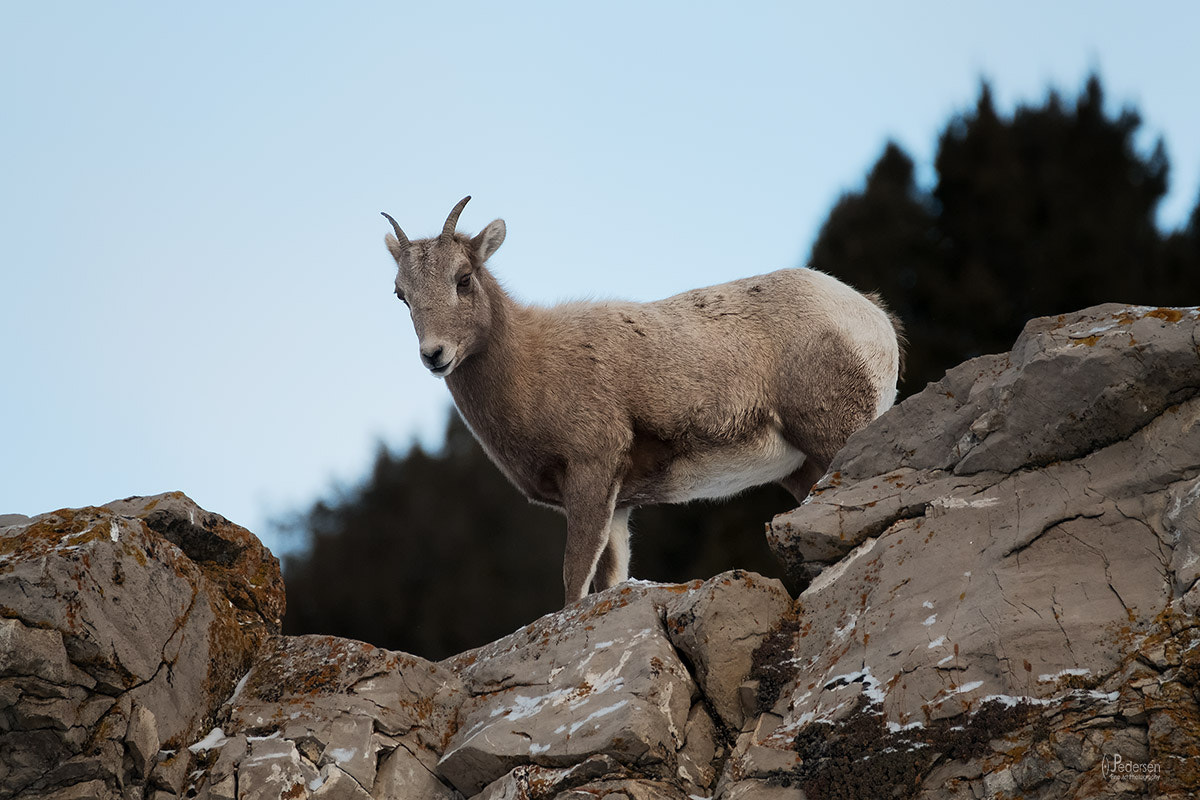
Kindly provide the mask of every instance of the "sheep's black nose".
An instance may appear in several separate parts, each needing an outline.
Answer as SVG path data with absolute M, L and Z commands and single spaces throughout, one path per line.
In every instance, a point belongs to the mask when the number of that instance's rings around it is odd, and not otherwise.
M 439 346 L 431 350 L 422 350 L 421 354 L 424 361 L 431 367 L 437 366 L 441 364 L 441 358 L 444 351 L 443 347 Z

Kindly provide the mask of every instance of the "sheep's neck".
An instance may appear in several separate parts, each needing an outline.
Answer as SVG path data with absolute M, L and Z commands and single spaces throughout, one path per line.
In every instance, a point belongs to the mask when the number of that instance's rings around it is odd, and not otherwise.
M 513 300 L 498 286 L 489 287 L 493 308 L 491 329 L 487 332 L 487 346 L 468 357 L 445 381 L 461 413 L 477 435 L 487 437 L 487 432 L 497 430 L 497 425 L 511 426 L 518 420 L 526 418 L 530 399 L 520 378 L 524 371 L 524 365 L 530 357 L 530 343 L 526 341 L 526 318 L 531 311 Z

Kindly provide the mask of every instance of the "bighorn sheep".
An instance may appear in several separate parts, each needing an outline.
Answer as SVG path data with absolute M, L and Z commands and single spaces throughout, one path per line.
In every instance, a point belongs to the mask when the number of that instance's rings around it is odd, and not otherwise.
M 468 197 L 456 204 L 437 237 L 410 241 L 395 220 L 385 242 L 398 266 L 394 292 L 409 306 L 424 366 L 445 381 L 464 419 L 493 461 L 529 499 L 564 510 L 568 521 L 563 583 L 568 603 L 628 578 L 630 511 L 640 505 L 729 496 L 756 485 L 778 481 L 801 501 L 848 437 L 894 403 L 900 358 L 897 323 L 877 301 L 814 269 L 788 269 L 683 293 L 657 302 L 573 302 L 546 308 L 519 304 L 504 291 L 485 264 L 506 238 L 505 222 L 497 218 L 472 239 L 455 229 Z

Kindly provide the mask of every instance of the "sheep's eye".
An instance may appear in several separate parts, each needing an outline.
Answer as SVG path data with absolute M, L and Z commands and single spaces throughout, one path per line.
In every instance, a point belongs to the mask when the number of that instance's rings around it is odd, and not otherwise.
M 470 288 L 471 278 L 471 273 L 467 273 L 460 278 L 457 283 L 457 286 L 460 291 L 464 291 Z

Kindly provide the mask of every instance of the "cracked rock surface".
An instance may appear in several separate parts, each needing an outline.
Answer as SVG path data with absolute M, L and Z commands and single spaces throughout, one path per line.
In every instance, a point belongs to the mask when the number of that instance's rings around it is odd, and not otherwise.
M 348 640 L 328 636 L 270 637 L 256 656 L 253 666 L 215 716 L 212 730 L 189 746 L 191 777 L 182 794 L 208 800 L 231 798 L 484 798 L 490 800 L 548 800 L 552 798 L 667 798 L 712 797 L 733 734 L 715 718 L 685 659 L 706 659 L 709 685 L 737 687 L 749 677 L 753 652 L 792 610 L 792 602 L 779 582 L 738 571 L 685 585 L 625 584 L 542 618 L 497 642 L 438 663 Z
M 120 797 L 158 784 L 176 792 L 182 776 L 168 764 L 170 753 L 192 741 L 247 669 L 261 639 L 278 628 L 285 598 L 277 560 L 248 531 L 204 510 L 179 493 L 120 501 L 101 507 L 57 511 L 0 528 L 0 796 Z M 205 542 L 203 550 L 188 552 L 192 540 Z
M 457 796 L 436 775 L 437 757 L 451 735 L 463 693 L 461 682 L 446 669 L 420 658 L 337 637 L 313 636 L 272 637 L 258 654 L 253 667 L 221 711 L 210 734 L 189 748 L 195 757 L 196 778 L 187 792 L 200 798 L 243 797 L 365 798 L 374 796 L 444 798 Z
M 969 360 L 853 437 L 805 505 L 774 520 L 769 539 L 795 574 L 813 579 L 798 599 L 798 626 L 787 635 L 794 673 L 762 725 L 739 741 L 730 772 L 800 787 L 811 797 L 1040 797 L 1190 796 L 1200 783 L 1199 635 L 1196 626 L 1200 553 L 1200 341 L 1197 310 L 1108 306 L 1030 322 L 1009 354 Z M 1144 768 L 1141 774 L 1114 770 L 1114 764 Z M 780 765 L 781 756 L 801 758 L 798 765 Z M 847 781 L 845 760 L 859 764 Z
M 584 599 L 490 644 L 438 663 L 334 636 L 278 636 L 283 597 L 277 563 L 250 534 L 176 493 L 23 519 L 0 518 L 0 531 L 0 797 L 242 800 L 408 798 L 510 800 L 818 800 L 822 798 L 990 798 L 1193 797 L 1200 781 L 1200 311 L 1110 305 L 1030 322 L 1010 353 L 967 361 L 851 438 L 806 503 L 772 522 L 767 538 L 806 590 L 794 601 L 777 581 L 737 570 L 683 586 L 630 582 Z
M 736 571 L 686 585 L 626 584 L 588 598 L 496 642 L 443 662 L 461 677 L 469 695 L 459 712 L 459 728 L 439 763 L 439 772 L 466 796 L 498 797 L 586 797 L 592 789 L 576 788 L 558 795 L 537 787 L 538 782 L 557 786 L 601 755 L 608 766 L 609 793 L 617 797 L 711 796 L 726 738 L 717 703 L 735 702 L 736 690 L 750 673 L 752 652 L 792 605 L 780 582 Z
M 439 663 L 337 637 L 277 635 L 283 597 L 277 562 L 249 533 L 176 493 L 48 514 L 0 530 L 0 797 L 240 800 L 360 800 L 364 798 L 665 798 L 712 797 L 733 735 L 718 709 L 732 706 L 752 667 L 752 654 L 793 607 L 780 582 L 739 571 L 684 585 L 625 584 L 542 618 L 498 642 Z
M 625 584 L 546 616 L 497 642 L 438 663 L 348 640 L 328 636 L 270 637 L 213 721 L 213 728 L 188 747 L 190 778 L 181 795 L 208 800 L 232 798 L 485 798 L 491 800 L 547 800 L 551 798 L 670 799 L 712 797 L 732 734 L 714 716 L 685 659 L 706 659 L 710 684 L 736 687 L 749 676 L 752 653 L 791 610 L 792 602 L 779 582 L 738 571 L 685 585 Z M 707 652 L 715 647 L 726 655 L 720 659 Z

